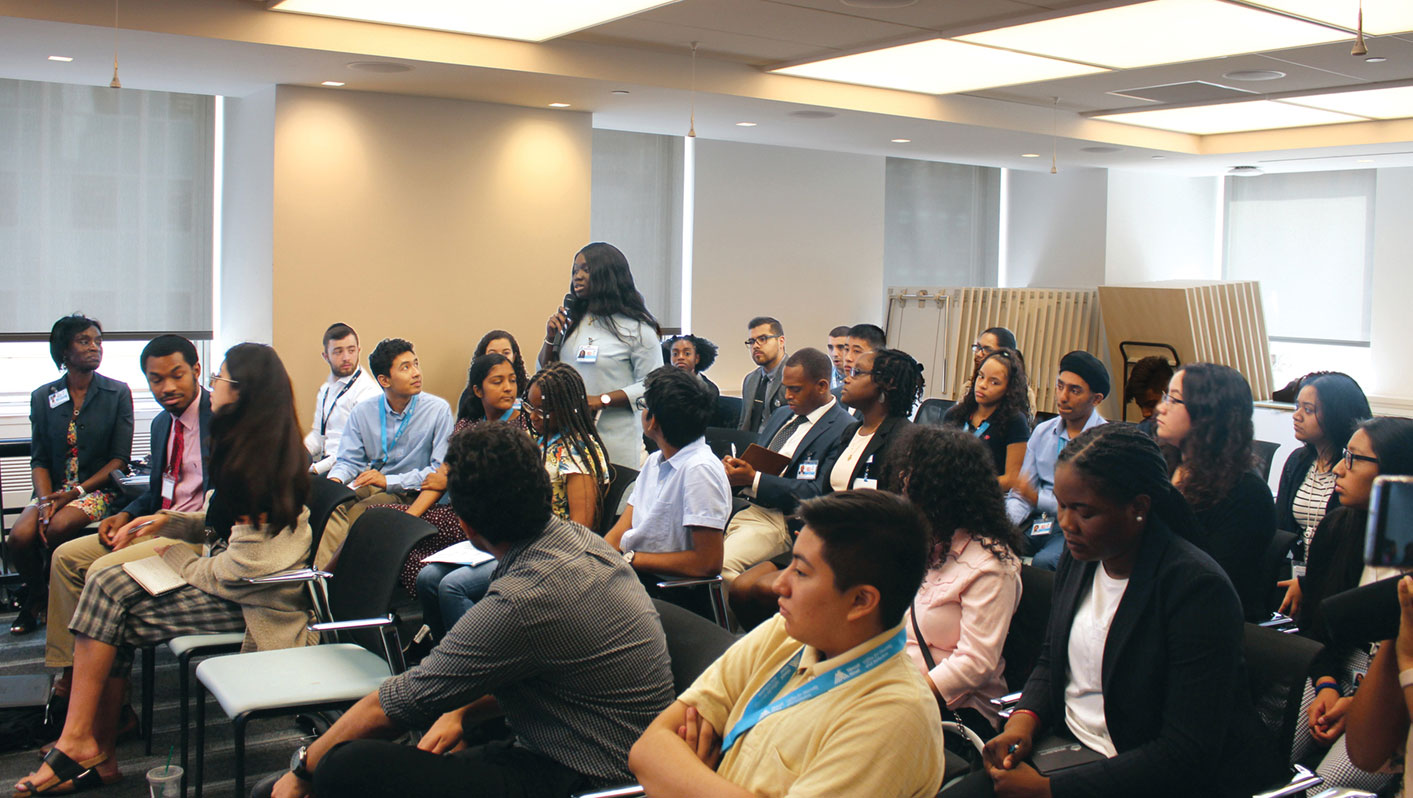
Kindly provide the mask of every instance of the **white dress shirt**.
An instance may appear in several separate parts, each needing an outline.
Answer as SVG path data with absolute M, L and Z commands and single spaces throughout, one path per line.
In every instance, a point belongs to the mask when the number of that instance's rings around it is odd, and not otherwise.
M 318 391 L 312 425 L 304 440 L 306 448 L 314 461 L 311 468 L 316 474 L 327 475 L 336 461 L 340 442 L 352 408 L 364 398 L 383 392 L 372 374 L 360 368 L 347 377 L 335 379 L 331 373 Z
M 793 460 L 797 449 L 813 427 L 836 404 L 836 400 L 831 396 L 828 402 L 807 414 L 805 423 L 797 427 L 781 445 L 777 452 Z M 748 491 L 744 491 L 747 495 L 754 496 L 759 487 L 761 474 L 757 472 Z M 798 420 L 799 415 L 792 415 L 780 429 Z

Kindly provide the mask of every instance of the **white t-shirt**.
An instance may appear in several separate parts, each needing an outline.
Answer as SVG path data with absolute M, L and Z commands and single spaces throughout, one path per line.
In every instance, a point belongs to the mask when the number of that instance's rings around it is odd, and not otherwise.
M 838 491 L 850 490 L 849 481 L 859 460 L 875 433 L 864 435 L 856 432 L 852 439 L 836 462 L 830 474 L 831 490 Z
M 1068 646 L 1069 669 L 1065 691 L 1065 717 L 1068 728 L 1082 744 L 1111 758 L 1117 754 L 1107 729 L 1102 688 L 1102 669 L 1105 645 L 1111 623 L 1128 584 L 1128 580 L 1109 577 L 1102 563 L 1096 569 L 1091 588 L 1078 606 L 1073 620 Z

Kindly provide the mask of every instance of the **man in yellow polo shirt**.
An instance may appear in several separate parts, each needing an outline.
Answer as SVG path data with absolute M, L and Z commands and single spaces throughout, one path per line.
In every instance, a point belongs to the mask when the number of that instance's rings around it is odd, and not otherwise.
M 792 563 L 775 582 L 781 612 L 735 644 L 653 722 L 632 748 L 629 764 L 649 795 L 679 797 L 867 796 L 874 798 L 934 796 L 943 778 L 942 730 L 935 700 L 903 650 L 903 617 L 921 582 L 926 561 L 925 522 L 907 501 L 886 492 L 863 490 L 837 493 L 804 502 L 798 511 L 805 523 L 793 549 Z

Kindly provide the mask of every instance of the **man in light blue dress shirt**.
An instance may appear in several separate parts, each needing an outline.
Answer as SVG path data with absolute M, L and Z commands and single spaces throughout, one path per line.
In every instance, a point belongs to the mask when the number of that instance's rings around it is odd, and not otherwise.
M 1008 518 L 1019 526 L 1030 545 L 1035 567 L 1051 570 L 1056 568 L 1063 549 L 1063 536 L 1055 522 L 1058 506 L 1053 493 L 1054 474 L 1059 455 L 1064 446 L 1088 429 L 1107 422 L 1098 411 L 1098 407 L 1110 390 L 1109 374 L 1103 363 L 1089 353 L 1077 350 L 1065 355 L 1061 360 L 1057 384 L 1056 417 L 1037 425 L 1030 437 L 1022 467 L 1021 482 L 1007 494 L 1006 503 Z
M 369 368 L 383 390 L 381 395 L 367 398 L 352 408 L 336 461 L 328 476 L 353 488 L 360 500 L 349 512 L 347 523 L 351 524 L 369 505 L 411 502 L 443 463 L 454 424 L 453 415 L 446 400 L 422 391 L 422 379 L 418 360 L 410 342 L 400 339 L 383 339 L 369 356 Z

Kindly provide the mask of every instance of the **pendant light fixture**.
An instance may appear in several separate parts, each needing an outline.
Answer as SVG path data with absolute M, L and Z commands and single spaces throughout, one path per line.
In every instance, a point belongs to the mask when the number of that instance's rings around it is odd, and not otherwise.
M 109 87 L 115 89 L 121 89 L 121 84 L 118 69 L 118 28 L 119 0 L 114 0 L 113 41 L 114 54 L 113 67 L 113 74 L 110 82 Z
M 1358 10 L 1357 38 L 1351 51 L 1351 55 L 1356 56 L 1364 56 L 1369 53 L 1365 44 L 1363 28 L 1362 7 L 1362 0 L 1360 0 Z

